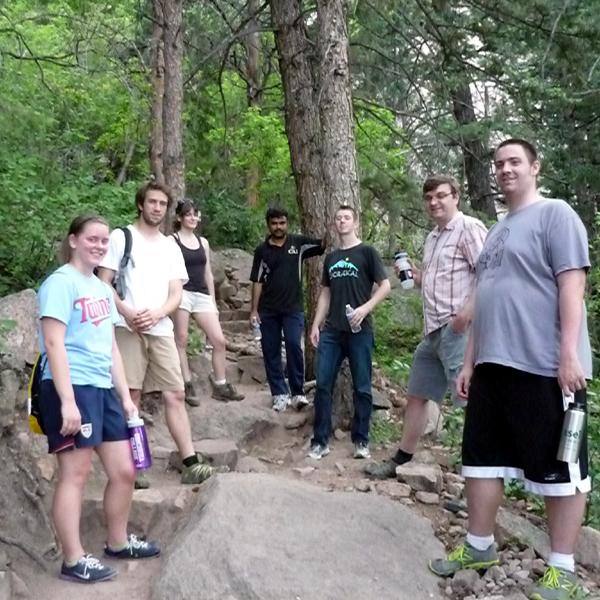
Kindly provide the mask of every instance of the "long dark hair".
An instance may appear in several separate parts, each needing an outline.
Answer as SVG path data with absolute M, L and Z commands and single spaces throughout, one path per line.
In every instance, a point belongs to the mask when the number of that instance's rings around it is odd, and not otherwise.
M 69 239 L 70 235 L 79 236 L 88 224 L 93 223 L 99 223 L 109 227 L 108 223 L 105 219 L 94 213 L 86 213 L 78 216 L 73 219 L 69 227 L 66 237 L 62 240 L 60 248 L 59 256 L 61 264 L 65 264 L 71 261 L 72 255 L 72 249 L 69 244 Z
M 196 203 L 190 198 L 184 198 L 182 201 L 178 202 L 176 208 L 175 212 L 176 216 L 181 219 L 191 212 L 193 211 L 200 214 L 200 210 Z M 178 232 L 181 228 L 181 221 L 176 218 L 173 225 L 174 231 Z

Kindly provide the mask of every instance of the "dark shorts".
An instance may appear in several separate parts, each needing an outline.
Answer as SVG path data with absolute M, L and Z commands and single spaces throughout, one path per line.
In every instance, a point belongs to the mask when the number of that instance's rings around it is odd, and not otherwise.
M 62 426 L 61 403 L 52 380 L 43 380 L 41 386 L 41 395 L 40 408 L 42 420 L 46 433 L 50 453 L 55 453 L 66 449 L 92 447 L 97 447 L 103 442 L 127 440 L 129 438 L 126 420 L 119 400 L 114 390 L 89 386 L 73 385 L 75 400 L 81 415 L 82 426 L 80 431 L 74 436 L 63 436 L 59 433 Z
M 567 463 L 556 460 L 565 409 L 562 392 L 555 377 L 540 376 L 497 364 L 481 364 L 476 367 L 472 378 L 466 412 L 462 452 L 463 476 L 471 478 L 487 478 L 522 479 L 527 490 L 545 496 L 569 496 L 590 491 L 591 485 L 588 475 L 587 431 L 584 436 L 578 463 Z M 585 403 L 585 390 L 577 393 L 577 401 Z

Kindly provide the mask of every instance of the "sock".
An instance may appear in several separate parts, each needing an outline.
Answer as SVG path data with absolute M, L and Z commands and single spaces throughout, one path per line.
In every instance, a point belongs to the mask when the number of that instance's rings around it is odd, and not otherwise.
M 188 456 L 189 457 L 183 459 L 183 464 L 185 467 L 189 467 L 195 464 L 200 463 L 196 454 L 192 454 L 194 455 Z
M 80 557 L 80 558 L 69 561 L 65 559 L 64 562 L 65 565 L 70 568 L 75 566 L 79 561 L 79 560 L 84 557 Z
M 575 572 L 575 563 L 573 554 L 564 554 L 556 552 L 551 552 L 547 564 L 550 566 L 562 569 L 571 572 Z
M 493 534 L 486 536 L 476 536 L 468 532 L 466 538 L 467 543 L 477 550 L 482 551 L 486 550 L 494 543 L 495 539 Z
M 129 541 L 125 542 L 125 543 L 117 545 L 111 545 L 107 544 L 107 545 L 109 549 L 110 550 L 114 552 L 119 552 L 129 547 Z
M 222 385 L 226 384 L 227 380 L 224 378 L 225 379 L 217 380 L 215 378 L 214 383 L 214 384 L 219 386 Z
M 394 457 L 393 456 L 393 461 L 399 465 L 401 465 L 405 463 L 410 461 L 412 459 L 413 455 L 412 453 L 408 453 L 399 448 Z

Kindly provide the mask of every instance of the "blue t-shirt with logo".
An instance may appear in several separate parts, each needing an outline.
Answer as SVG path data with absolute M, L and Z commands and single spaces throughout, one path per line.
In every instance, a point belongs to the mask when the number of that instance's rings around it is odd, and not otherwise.
M 346 303 L 355 308 L 363 304 L 371 298 L 373 283 L 379 283 L 388 278 L 380 256 L 372 246 L 362 243 L 347 249 L 336 249 L 326 256 L 321 284 L 330 289 L 330 303 L 329 310 L 325 324 L 325 328 L 334 329 L 340 331 L 351 331 L 345 312 Z M 361 328 L 367 329 L 372 327 L 372 319 L 370 314 L 362 321 Z
M 112 356 L 113 324 L 117 322 L 119 317 L 115 306 L 112 288 L 94 275 L 86 276 L 67 263 L 58 269 L 45 280 L 38 293 L 39 313 L 40 319 L 47 317 L 55 319 L 65 324 L 66 328 L 64 341 L 69 364 L 71 383 L 75 385 L 89 385 L 101 388 L 112 388 L 112 374 L 111 376 Z M 40 351 L 44 354 L 45 348 L 43 334 L 40 327 L 39 341 Z M 42 378 L 47 379 L 53 378 L 47 361 Z

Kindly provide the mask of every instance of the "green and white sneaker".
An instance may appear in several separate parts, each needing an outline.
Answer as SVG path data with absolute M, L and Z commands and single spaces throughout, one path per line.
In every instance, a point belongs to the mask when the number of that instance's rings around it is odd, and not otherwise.
M 530 600 L 573 600 L 582 599 L 586 597 L 585 593 L 578 583 L 575 573 L 552 566 L 548 566 L 541 580 L 529 596 Z
M 444 577 L 451 577 L 457 572 L 464 569 L 484 570 L 499 563 L 498 557 L 495 544 L 491 544 L 486 550 L 482 551 L 475 549 L 467 541 L 450 552 L 446 559 L 436 559 L 429 561 L 429 568 L 436 575 Z

